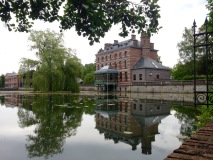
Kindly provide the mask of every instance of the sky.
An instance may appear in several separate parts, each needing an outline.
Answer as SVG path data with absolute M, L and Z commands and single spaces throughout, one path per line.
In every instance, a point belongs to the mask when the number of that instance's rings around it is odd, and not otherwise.
M 179 57 L 178 54 L 177 43 L 181 41 L 183 32 L 185 27 L 189 28 L 192 27 L 193 21 L 195 20 L 199 28 L 204 22 L 208 12 L 205 6 L 207 4 L 206 0 L 157 0 L 160 7 L 160 12 L 161 18 L 159 19 L 159 23 L 162 28 L 159 32 L 151 37 L 151 42 L 155 44 L 155 49 L 159 50 L 158 54 L 161 58 L 163 65 L 172 68 L 177 62 Z M 3 23 L 0 21 L 0 75 L 13 72 L 18 72 L 20 63 L 20 59 L 24 57 L 27 58 L 36 59 L 33 51 L 31 51 L 29 46 L 30 42 L 28 41 L 29 33 L 24 33 L 10 32 L 5 28 Z M 105 34 L 105 37 L 100 39 L 100 43 L 95 43 L 91 47 L 88 40 L 84 37 L 78 36 L 74 28 L 64 32 L 64 41 L 67 48 L 75 49 L 77 57 L 81 59 L 81 63 L 84 65 L 90 63 L 95 63 L 95 55 L 100 48 L 104 48 L 104 43 L 113 43 L 115 40 L 122 41 L 131 37 L 131 34 L 125 38 L 119 37 L 119 26 L 113 26 L 109 32 Z M 56 22 L 52 24 L 41 22 L 35 22 L 33 29 L 38 30 L 44 30 L 48 28 L 57 32 L 59 32 L 59 28 Z M 140 39 L 140 35 L 135 35 L 138 40 Z M 139 2 L 139 0 L 135 0 L 133 1 Z

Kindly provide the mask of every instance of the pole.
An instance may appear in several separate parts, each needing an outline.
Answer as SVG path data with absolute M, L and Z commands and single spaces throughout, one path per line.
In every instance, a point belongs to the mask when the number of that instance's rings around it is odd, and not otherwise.
M 194 35 L 193 33 L 194 41 L 194 51 L 193 49 L 194 55 L 194 105 L 196 108 L 196 56 L 195 51 L 196 53 L 196 45 L 195 47 L 196 43 L 196 39 L 195 35 L 196 37 L 195 33 L 196 29 L 196 24 L 195 19 L 193 25 L 193 29 Z

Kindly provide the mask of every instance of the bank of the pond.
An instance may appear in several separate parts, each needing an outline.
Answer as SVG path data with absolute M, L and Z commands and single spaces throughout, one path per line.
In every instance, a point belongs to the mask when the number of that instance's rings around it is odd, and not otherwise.
M 184 94 L 178 93 L 140 93 L 122 92 L 110 92 L 112 93 L 108 93 L 109 95 L 113 95 L 121 98 L 140 99 L 146 99 L 165 100 L 174 101 L 185 102 L 193 102 L 193 94 L 191 93 Z M 62 92 L 38 92 L 18 90 L 16 91 L 0 91 L 0 96 L 14 94 L 65 94 L 76 95 L 95 96 L 106 96 L 107 94 L 106 92 L 87 91 L 81 91 L 80 93 Z
M 172 153 L 165 158 L 165 160 L 196 160 L 213 160 L 213 120 L 208 123 L 202 128 L 193 135 L 192 136 L 191 138 L 187 140 L 177 149 L 172 152 L 174 153 Z

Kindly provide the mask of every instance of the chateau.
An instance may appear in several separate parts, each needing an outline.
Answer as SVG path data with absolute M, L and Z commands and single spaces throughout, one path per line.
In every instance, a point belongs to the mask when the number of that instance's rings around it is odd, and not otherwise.
M 141 35 L 140 41 L 136 39 L 136 35 L 131 35 L 130 39 L 120 42 L 114 39 L 114 43 L 105 43 L 104 49 L 100 49 L 99 53 L 96 54 L 96 59 L 95 84 L 98 90 L 113 90 L 128 91 L 131 85 L 138 85 L 142 82 L 147 82 L 164 81 L 170 79 L 170 69 L 157 62 L 157 52 L 159 51 L 154 48 L 154 43 L 150 43 L 150 37 L 143 33 Z

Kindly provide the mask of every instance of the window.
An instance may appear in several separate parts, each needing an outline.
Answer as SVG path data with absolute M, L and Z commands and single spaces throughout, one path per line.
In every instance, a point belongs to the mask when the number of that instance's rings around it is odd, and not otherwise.
M 129 111 L 128 110 L 128 104 L 129 103 L 125 102 L 125 112 Z
M 111 55 L 109 56 L 110 60 L 112 59 Z
M 122 56 L 122 52 L 119 53 L 119 58 L 123 57 Z
M 119 61 L 119 66 L 120 70 L 122 67 L 122 63 L 123 62 Z
M 158 110 L 162 109 L 161 108 L 158 104 L 157 109 Z
M 128 79 L 127 72 L 125 72 L 125 81 L 129 80 Z
M 99 56 L 97 59 L 98 63 L 99 61 Z
M 114 63 L 115 69 L 117 69 L 117 63 L 116 62 Z
M 97 67 L 97 70 L 101 69 L 100 68 L 99 64 Z
M 157 73 L 156 78 L 159 79 L 159 74 L 158 75 Z
M 142 74 L 139 74 L 139 80 L 142 80 Z
M 105 58 L 106 62 L 108 60 L 106 55 Z
M 136 74 L 133 75 L 133 80 L 136 80 Z
M 140 104 L 140 109 L 142 112 L 142 104 Z
M 127 68 L 127 60 L 125 60 L 124 63 L 124 68 Z
M 120 101 L 120 111 L 122 111 L 122 103 Z
M 114 54 L 114 59 L 117 59 L 117 53 Z
M 103 63 L 104 60 L 104 57 L 101 57 Z
M 124 52 L 124 57 L 127 57 L 127 51 Z
M 134 105 L 134 110 L 136 110 L 136 104 L 132 104 Z
M 122 72 L 120 72 L 120 81 L 122 81 Z

